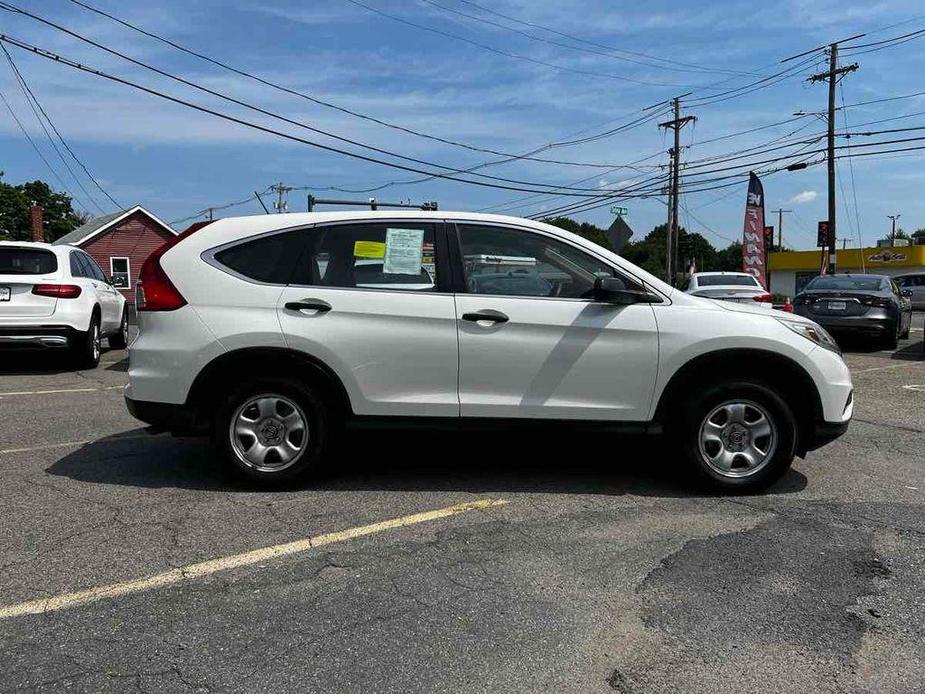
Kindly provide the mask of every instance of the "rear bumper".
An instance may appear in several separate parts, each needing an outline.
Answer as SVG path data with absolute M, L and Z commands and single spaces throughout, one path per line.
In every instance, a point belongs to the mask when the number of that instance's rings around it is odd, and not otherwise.
M 870 309 L 866 314 L 855 316 L 818 314 L 803 310 L 795 311 L 800 315 L 812 320 L 831 332 L 847 332 L 854 331 L 863 333 L 880 335 L 888 334 L 890 330 L 895 330 L 895 318 L 889 315 L 884 309 Z
M 195 412 L 184 405 L 136 400 L 125 394 L 125 402 L 130 415 L 148 424 L 152 432 L 167 431 L 174 433 L 191 433 L 198 430 Z
M 67 348 L 79 334 L 75 329 L 69 326 L 50 325 L 46 326 L 39 325 L 30 327 L 0 327 L 0 349 L 44 349 L 48 348 L 55 349 Z

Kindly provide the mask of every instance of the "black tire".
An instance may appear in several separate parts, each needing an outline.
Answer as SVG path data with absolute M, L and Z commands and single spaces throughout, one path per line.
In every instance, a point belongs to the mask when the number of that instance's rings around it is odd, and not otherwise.
M 126 348 L 128 343 L 128 311 L 126 307 L 123 312 L 119 328 L 117 332 L 109 336 L 108 340 L 110 348 L 121 350 Z
M 94 313 L 87 331 L 83 333 L 78 333 L 72 340 L 71 349 L 73 358 L 77 367 L 83 369 L 94 369 L 99 365 L 101 350 L 100 319 L 98 314 Z
M 791 409 L 775 390 L 763 383 L 744 379 L 718 382 L 705 387 L 679 409 L 676 422 L 668 430 L 688 471 L 696 483 L 714 490 L 732 493 L 750 493 L 765 489 L 781 477 L 791 465 L 795 454 L 798 433 L 796 420 Z M 766 437 L 755 437 L 755 444 L 763 446 L 769 455 L 751 472 L 743 464 L 747 458 L 730 452 L 737 464 L 724 474 L 707 459 L 712 452 L 710 447 L 701 445 L 701 428 L 707 426 L 706 421 L 711 414 L 729 403 L 748 403 L 745 407 L 746 416 L 757 422 L 754 414 L 763 414 L 769 420 L 773 434 Z M 723 435 L 742 437 L 742 433 L 734 431 L 728 432 L 728 423 Z
M 275 378 L 253 380 L 236 389 L 225 398 L 214 417 L 212 431 L 212 441 L 221 461 L 241 481 L 251 485 L 274 488 L 286 488 L 321 470 L 324 455 L 328 447 L 331 413 L 320 392 L 308 385 Z M 293 438 L 283 421 L 290 413 L 285 402 L 295 406 L 295 414 L 304 417 L 305 430 L 303 439 Z M 254 436 L 232 436 L 232 424 L 239 421 L 239 415 L 256 419 Z M 277 406 L 269 417 L 258 413 L 257 405 L 242 412 L 242 407 L 258 399 L 277 399 Z M 258 444 L 277 451 L 276 456 L 268 452 L 262 467 L 247 459 L 254 455 L 252 447 Z M 300 445 L 300 452 L 285 466 L 279 452 L 288 449 L 284 442 Z M 273 438 L 259 440 L 268 430 L 272 432 Z M 281 426 L 283 432 L 276 433 Z
M 882 344 L 883 349 L 894 350 L 898 347 L 898 343 L 900 338 L 899 331 L 900 327 L 899 322 L 887 327 L 887 332 L 883 339 Z

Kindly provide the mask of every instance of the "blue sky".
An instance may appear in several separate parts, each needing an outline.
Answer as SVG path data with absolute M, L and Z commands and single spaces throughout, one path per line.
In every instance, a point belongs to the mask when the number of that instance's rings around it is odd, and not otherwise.
M 511 58 L 463 41 L 396 22 L 346 0 L 298 1 L 193 0 L 152 2 L 92 0 L 91 4 L 204 53 L 297 90 L 381 119 L 450 139 L 504 152 L 521 152 L 580 133 L 593 134 L 626 122 L 639 109 L 694 89 L 689 102 L 750 82 L 779 70 L 778 60 L 835 39 L 876 30 L 863 41 L 877 41 L 925 27 L 920 0 L 854 3 L 825 0 L 674 2 L 481 0 L 486 8 L 623 51 L 630 63 L 603 49 L 580 51 L 552 45 L 461 16 L 420 0 L 362 0 L 366 5 L 421 25 L 538 62 Z M 439 200 L 441 209 L 473 210 L 500 205 L 528 195 L 433 179 L 418 184 L 402 183 L 420 176 L 334 155 L 216 119 L 10 48 L 12 55 L 55 124 L 94 175 L 120 203 L 142 203 L 167 221 L 180 220 L 203 208 L 243 198 L 276 182 L 312 188 L 318 196 L 367 197 L 323 190 L 326 186 L 365 188 L 394 181 L 400 182 L 375 194 L 381 199 Z M 10 0 L 20 6 L 139 59 L 294 120 L 408 156 L 466 169 L 496 157 L 411 136 L 261 86 L 136 34 L 65 0 Z M 699 159 L 758 145 L 802 128 L 800 135 L 815 134 L 825 126 L 813 117 L 711 143 L 702 141 L 788 119 L 794 111 L 824 109 L 826 88 L 803 81 L 815 66 L 810 63 L 791 78 L 743 97 L 685 109 L 699 120 L 683 131 L 684 158 Z M 925 226 L 925 156 L 853 159 L 858 209 L 858 227 L 847 159 L 838 164 L 846 195 L 839 202 L 839 236 L 871 243 L 890 227 L 886 214 L 902 213 L 900 225 L 909 230 Z M 335 142 L 203 94 L 107 55 L 21 16 L 0 12 L 0 31 L 185 99 L 326 144 Z M 842 84 L 847 104 L 925 90 L 925 39 L 854 57 L 862 66 Z M 775 174 L 765 179 L 766 205 L 794 210 L 784 221 L 785 243 L 802 249 L 815 245 L 815 221 L 825 217 L 825 166 Z M 668 139 L 652 122 L 595 142 L 550 150 L 539 156 L 577 162 L 665 164 Z M 740 236 L 746 184 L 686 196 L 681 223 L 721 246 Z M 548 184 L 568 184 L 583 178 L 582 188 L 608 189 L 654 171 L 607 170 L 520 160 L 480 170 L 486 174 Z M 58 185 L 0 105 L 0 167 L 9 183 L 42 178 Z M 81 200 L 86 198 L 56 159 L 3 59 L 0 63 L 0 89 L 48 159 Z M 847 109 L 848 123 L 862 123 L 925 111 L 925 96 Z M 665 219 L 665 205 L 656 199 L 626 201 L 631 224 L 640 236 Z M 572 43 L 561 36 L 516 24 L 457 0 L 435 0 L 438 4 L 558 42 Z M 531 198 L 510 213 L 530 214 L 568 201 Z M 858 130 L 925 125 L 925 115 L 863 127 Z M 606 207 L 576 216 L 604 226 L 612 219 Z M 305 192 L 289 194 L 290 210 L 305 210 Z M 222 213 L 258 213 L 255 202 Z M 918 137 L 915 131 L 887 137 Z

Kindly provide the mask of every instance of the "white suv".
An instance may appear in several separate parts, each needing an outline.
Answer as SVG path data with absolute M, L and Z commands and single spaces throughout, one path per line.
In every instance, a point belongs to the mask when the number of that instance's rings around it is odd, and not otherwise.
M 542 223 L 502 216 L 444 212 L 336 212 L 226 218 L 164 245 L 143 267 L 138 302 L 140 333 L 132 345 L 126 399 L 130 412 L 158 430 L 210 432 L 223 460 L 249 480 L 285 484 L 317 467 L 339 426 L 426 419 L 431 425 L 479 426 L 496 419 L 511 427 L 563 425 L 564 433 L 586 428 L 668 434 L 687 468 L 721 489 L 757 489 L 777 479 L 797 456 L 824 444 L 846 431 L 853 410 L 851 377 L 831 336 L 809 319 L 685 295 L 614 254 L 578 236 Z
M 111 284 L 93 258 L 77 247 L 31 242 L 0 242 L 0 350 L 19 349 L 69 349 L 80 367 L 93 368 L 99 363 L 102 337 L 108 337 L 111 348 L 126 348 L 128 336 L 128 318 L 125 298 Z

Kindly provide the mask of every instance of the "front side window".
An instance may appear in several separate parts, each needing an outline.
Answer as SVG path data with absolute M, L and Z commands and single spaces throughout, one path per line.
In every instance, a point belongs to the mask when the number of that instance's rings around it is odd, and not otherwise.
M 88 277 L 101 282 L 107 282 L 106 277 L 102 270 L 93 258 L 87 255 L 82 256 L 88 270 Z
M 584 299 L 591 299 L 596 278 L 616 276 L 614 269 L 593 257 L 567 244 L 533 232 L 502 227 L 463 224 L 458 225 L 467 292 L 477 294 Z
M 117 288 L 124 289 L 130 288 L 130 262 L 128 257 L 112 257 L 110 260 L 111 275 L 112 285 Z
M 388 223 L 364 223 L 323 226 L 309 231 L 309 247 L 295 271 L 292 284 L 346 288 L 412 291 L 435 291 L 437 287 L 437 275 L 435 251 L 435 233 L 433 224 L 395 221 Z

